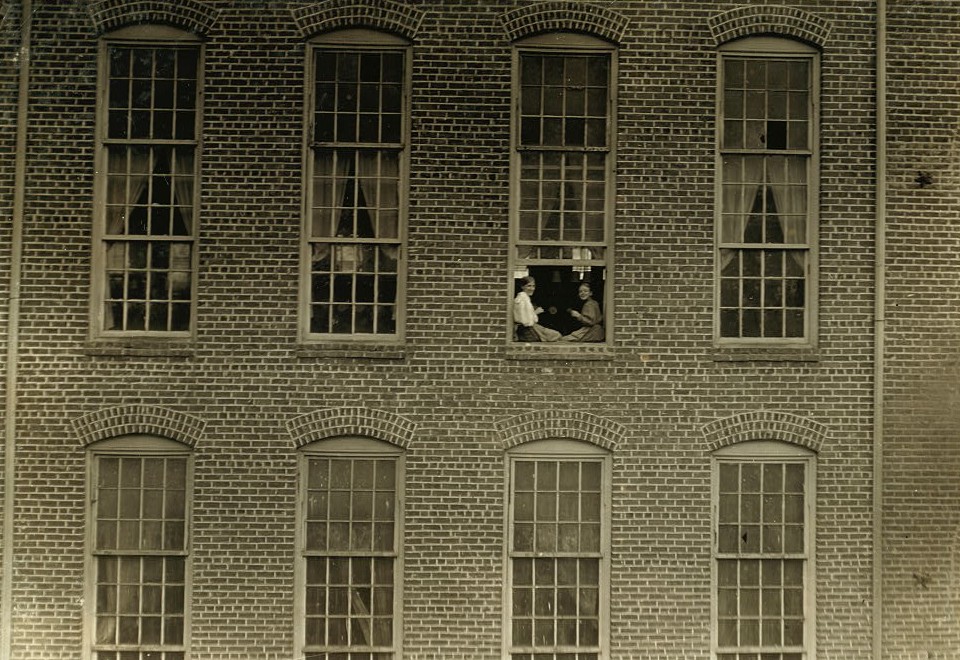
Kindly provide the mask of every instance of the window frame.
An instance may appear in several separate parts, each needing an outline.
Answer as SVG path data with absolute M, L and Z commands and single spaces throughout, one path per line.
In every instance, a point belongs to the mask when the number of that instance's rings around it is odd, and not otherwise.
M 716 348 L 729 349 L 817 349 L 819 330 L 818 310 L 819 286 L 820 158 L 821 52 L 813 46 L 789 37 L 757 35 L 743 37 L 720 45 L 717 50 L 716 63 L 716 76 L 717 84 L 715 117 L 717 117 L 715 135 L 713 342 Z M 724 201 L 723 190 L 723 157 L 733 154 L 756 155 L 763 157 L 781 155 L 796 155 L 802 152 L 807 156 L 806 235 L 806 255 L 804 297 L 804 336 L 743 337 L 728 337 L 721 334 L 721 278 L 722 261 L 719 253 L 725 244 L 721 240 Z M 724 98 L 725 86 L 724 63 L 730 57 L 759 60 L 802 59 L 809 62 L 810 78 L 808 113 L 808 149 L 770 149 L 724 148 Z M 742 251 L 748 249 L 764 250 L 777 248 L 775 243 L 758 243 L 732 248 Z M 742 292 L 738 309 L 744 309 Z
M 719 448 L 711 455 L 711 594 L 710 603 L 711 615 L 710 638 L 711 660 L 716 660 L 721 653 L 733 655 L 740 653 L 795 653 L 791 651 L 770 649 L 763 651 L 740 651 L 741 647 L 721 649 L 719 643 L 719 565 L 721 561 L 746 556 L 759 559 L 765 557 L 785 555 L 790 553 L 721 553 L 719 549 L 720 501 L 720 466 L 724 464 L 753 465 L 799 463 L 804 464 L 804 552 L 802 557 L 804 570 L 803 581 L 803 620 L 804 624 L 802 660 L 816 660 L 816 583 L 817 455 L 813 450 L 797 445 L 777 440 L 750 440 Z
M 606 115 L 607 119 L 606 135 L 607 145 L 604 167 L 604 238 L 603 279 L 602 312 L 604 341 L 588 343 L 597 346 L 613 346 L 615 331 L 614 273 L 615 247 L 617 145 L 618 131 L 617 125 L 619 48 L 616 44 L 591 35 L 565 31 L 557 31 L 525 37 L 514 42 L 512 51 L 510 132 L 509 222 L 509 241 L 505 289 L 506 311 L 504 322 L 504 338 L 509 345 L 526 345 L 544 350 L 538 343 L 527 344 L 514 338 L 513 300 L 517 294 L 516 283 L 522 274 L 520 261 L 544 261 L 539 259 L 520 260 L 517 255 L 520 227 L 522 154 L 531 151 L 566 153 L 578 150 L 561 146 L 554 148 L 523 148 L 520 141 L 521 99 L 521 60 L 527 54 L 552 56 L 607 55 L 609 64 L 607 87 Z M 555 263 L 542 264 L 548 266 L 554 265 L 564 269 L 573 267 L 574 260 L 557 259 Z M 580 342 L 549 342 L 547 347 L 576 346 L 583 350 L 584 344 Z M 582 147 L 582 153 L 591 153 L 587 147 Z
M 184 489 L 184 550 L 177 555 L 167 554 L 158 556 L 184 556 L 183 647 L 184 660 L 191 659 L 193 566 L 194 554 L 193 547 L 194 452 L 192 448 L 177 441 L 161 437 L 141 434 L 129 434 L 97 441 L 88 448 L 86 454 L 86 488 L 84 508 L 86 516 L 84 566 L 84 598 L 81 657 L 85 660 L 91 660 L 95 657 L 97 606 L 97 558 L 101 552 L 97 547 L 97 505 L 99 498 L 98 479 L 100 459 L 105 457 L 116 458 L 181 458 L 185 460 Z M 143 551 L 126 552 L 117 550 L 115 556 L 155 556 Z
M 97 53 L 97 88 L 95 142 L 94 218 L 92 224 L 92 241 L 89 330 L 91 340 L 137 342 L 163 340 L 176 343 L 194 338 L 197 330 L 200 232 L 201 214 L 201 165 L 203 153 L 203 139 L 205 44 L 201 38 L 191 32 L 171 26 L 150 24 L 122 27 L 99 38 Z M 184 236 L 170 235 L 170 242 L 189 242 L 191 246 L 190 273 L 191 277 L 189 302 L 190 322 L 187 330 L 109 330 L 105 328 L 106 280 L 107 261 L 106 242 L 108 167 L 108 151 L 111 144 L 139 144 L 153 146 L 167 144 L 171 146 L 190 143 L 193 147 L 193 191 L 192 198 L 193 220 L 190 234 Z M 161 140 L 154 138 L 108 138 L 108 91 L 110 83 L 109 51 L 114 46 L 163 48 L 189 46 L 197 49 L 194 132 L 193 140 Z M 157 242 L 145 233 L 142 240 L 149 242 Z M 125 240 L 132 242 L 139 238 L 133 237 Z
M 297 458 L 297 493 L 295 535 L 296 548 L 294 578 L 294 657 L 306 657 L 306 617 L 307 561 L 310 556 L 338 556 L 335 552 L 307 549 L 307 521 L 309 465 L 313 458 L 340 459 L 387 459 L 395 461 L 395 509 L 393 551 L 393 580 L 392 655 L 398 660 L 403 656 L 403 613 L 405 497 L 405 450 L 388 442 L 370 437 L 358 436 L 344 436 L 314 441 L 300 448 Z M 339 556 L 392 556 L 381 554 L 361 555 L 346 549 Z M 341 651 L 316 651 L 321 654 Z M 362 653 L 362 648 L 355 651 Z
M 368 28 L 346 28 L 316 36 L 306 42 L 304 74 L 302 189 L 298 331 L 299 341 L 305 345 L 339 344 L 360 346 L 374 344 L 383 345 L 402 344 L 405 337 L 410 160 L 411 144 L 411 94 L 413 63 L 413 45 L 408 39 L 390 33 Z M 312 205 L 314 194 L 314 156 L 319 148 L 339 149 L 338 145 L 345 144 L 348 149 L 361 143 L 324 142 L 315 141 L 316 75 L 317 54 L 323 50 L 358 52 L 374 52 L 403 51 L 404 61 L 400 107 L 401 117 L 397 189 L 398 199 L 397 274 L 394 333 L 311 333 L 311 307 L 313 300 L 311 272 L 312 244 L 326 242 L 323 237 L 312 238 Z M 344 245 L 364 243 L 362 236 Z M 357 305 L 355 297 L 349 304 Z
M 610 451 L 588 442 L 563 438 L 548 438 L 524 443 L 505 451 L 504 470 L 504 540 L 502 557 L 503 583 L 502 603 L 502 657 L 506 660 L 511 660 L 513 651 L 513 589 L 515 470 L 516 463 L 523 460 L 574 461 L 587 461 L 600 463 L 601 469 L 599 578 L 598 583 L 598 660 L 609 660 L 611 652 L 610 623 L 611 594 L 612 514 L 612 469 L 613 457 Z M 547 556 L 541 553 L 527 553 L 521 556 Z M 563 556 L 579 556 L 584 553 L 568 553 Z M 542 653 L 555 653 L 545 649 Z

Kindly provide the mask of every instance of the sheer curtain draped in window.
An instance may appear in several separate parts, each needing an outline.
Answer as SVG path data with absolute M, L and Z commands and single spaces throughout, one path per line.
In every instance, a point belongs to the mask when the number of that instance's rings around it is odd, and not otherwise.
M 805 260 L 804 251 L 796 248 L 800 246 L 806 249 L 807 237 L 807 187 L 805 178 L 797 179 L 797 172 L 802 171 L 805 166 L 803 159 L 792 159 L 781 157 L 769 157 L 765 159 L 753 158 L 744 158 L 741 183 L 732 191 L 730 185 L 725 186 L 723 201 L 723 213 L 726 219 L 724 223 L 723 242 L 741 244 L 760 243 L 769 248 L 774 248 L 781 244 L 794 246 L 786 252 L 792 261 L 802 268 Z M 779 235 L 775 241 L 768 233 L 764 240 L 757 241 L 747 237 L 753 235 L 762 235 L 760 229 L 767 220 L 774 222 Z M 736 252 L 731 250 L 722 250 L 722 267 L 726 267 L 735 258 Z M 735 165 L 741 165 L 738 158 Z
M 172 177 L 174 202 L 183 223 L 182 230 L 186 236 L 193 234 L 193 187 L 194 159 L 192 148 L 178 148 L 173 150 L 173 167 L 171 167 L 171 157 L 154 149 L 140 148 L 110 149 L 108 171 L 112 173 L 121 172 L 125 176 L 111 176 L 108 187 L 107 206 L 123 207 L 123 213 L 108 214 L 107 235 L 121 235 L 130 233 L 126 225 L 134 208 L 139 205 L 145 206 L 150 200 L 142 200 L 151 177 L 156 174 Z
M 396 211 L 398 207 L 399 159 L 393 154 L 371 151 L 360 151 L 348 154 L 341 151 L 317 151 L 315 155 L 313 237 L 368 238 L 399 239 Z M 331 243 L 315 242 L 313 246 L 313 261 L 318 262 L 330 256 Z M 398 258 L 399 246 L 381 244 L 379 248 L 383 254 L 393 260 Z M 346 199 L 350 182 L 355 185 L 356 197 L 365 201 L 362 214 L 356 201 Z M 349 232 L 338 228 L 338 220 L 345 211 L 350 215 Z M 354 210 L 358 211 L 354 225 Z

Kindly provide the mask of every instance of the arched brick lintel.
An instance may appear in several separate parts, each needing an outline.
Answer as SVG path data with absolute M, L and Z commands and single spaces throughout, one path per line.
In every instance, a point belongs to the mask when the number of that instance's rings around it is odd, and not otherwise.
M 831 30 L 831 24 L 827 20 L 798 8 L 781 5 L 769 5 L 765 6 L 742 6 L 715 15 L 707 20 L 716 46 L 742 37 L 769 34 L 791 37 L 804 41 L 821 48 L 826 44 Z
M 754 411 L 720 419 L 705 425 L 702 430 L 707 450 L 711 452 L 723 447 L 751 440 L 777 440 L 801 446 L 819 452 L 828 435 L 827 427 L 809 418 L 791 414 L 772 411 Z
M 205 36 L 211 32 L 221 12 L 197 0 L 97 0 L 89 5 L 88 10 L 98 35 L 126 26 L 140 24 L 159 24 L 172 26 L 187 30 L 199 36 Z
M 337 29 L 365 27 L 390 32 L 411 40 L 415 39 L 424 17 L 425 12 L 409 5 L 391 0 L 327 0 L 312 5 L 291 9 L 291 13 L 301 35 L 304 39 Z
M 151 435 L 178 441 L 194 449 L 201 438 L 205 423 L 197 417 L 171 409 L 158 406 L 144 405 L 128 405 L 101 409 L 74 419 L 72 425 L 82 446 L 86 447 L 97 441 L 120 436 L 135 434 Z
M 592 35 L 619 44 L 623 39 L 629 20 L 622 15 L 604 6 L 590 3 L 552 0 L 518 8 L 504 13 L 500 17 L 504 29 L 510 41 L 541 33 L 563 31 L 582 33 Z
M 289 421 L 287 427 L 295 446 L 299 448 L 312 442 L 341 436 L 361 436 L 381 440 L 405 449 L 410 447 L 416 430 L 416 425 L 407 418 L 391 412 L 357 407 L 352 408 L 322 409 L 301 415 Z
M 593 414 L 584 412 L 559 413 L 554 411 L 536 411 L 521 414 L 498 422 L 496 428 L 504 450 L 526 443 L 550 438 L 559 439 L 571 439 L 587 442 L 614 452 L 625 436 L 627 430 L 621 424 Z

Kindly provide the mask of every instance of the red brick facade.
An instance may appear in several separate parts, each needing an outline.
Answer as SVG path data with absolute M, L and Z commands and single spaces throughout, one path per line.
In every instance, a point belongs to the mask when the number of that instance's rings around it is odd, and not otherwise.
M 875 253 L 876 13 L 875 3 L 811 0 L 789 3 L 449 0 L 277 2 L 246 0 L 111 0 L 48 3 L 33 1 L 24 207 L 16 403 L 13 501 L 13 565 L 2 567 L 12 589 L 9 645 L 16 660 L 80 660 L 84 655 L 88 451 L 98 441 L 126 434 L 156 435 L 183 443 L 194 451 L 190 660 L 277 660 L 293 657 L 298 449 L 317 440 L 354 435 L 381 439 L 405 451 L 402 634 L 404 659 L 489 660 L 503 656 L 505 451 L 530 441 L 561 437 L 603 447 L 612 455 L 609 658 L 711 658 L 712 451 L 749 440 L 777 440 L 816 451 L 816 658 L 873 658 Z M 960 307 L 955 293 L 960 179 L 955 161 L 959 9 L 940 2 L 892 3 L 888 12 L 890 113 L 884 436 L 883 658 L 960 658 L 960 451 L 957 447 Z M 405 328 L 402 345 L 298 344 L 305 39 L 353 26 L 386 31 L 413 41 Z M 551 30 L 586 33 L 616 44 L 618 65 L 613 341 L 553 358 L 507 344 L 512 41 Z M 201 36 L 205 47 L 196 333 L 188 342 L 90 341 L 91 228 L 94 212 L 98 39 L 116 28 L 150 22 L 172 25 Z M 769 33 L 805 41 L 820 49 L 819 323 L 815 350 L 739 353 L 716 349 L 713 340 L 717 48 L 730 39 Z M 22 2 L 0 3 L 0 251 L 0 290 L 9 295 Z M 6 305 L 0 312 L 3 347 L 9 334 Z M 919 171 L 930 173 L 931 185 L 917 185 Z

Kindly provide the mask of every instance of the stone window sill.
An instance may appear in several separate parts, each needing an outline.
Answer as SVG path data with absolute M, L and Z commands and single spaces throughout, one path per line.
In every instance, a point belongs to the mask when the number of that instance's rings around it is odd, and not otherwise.
M 591 344 L 581 343 L 577 344 L 559 343 L 528 343 L 516 342 L 506 346 L 504 352 L 505 359 L 521 361 L 525 360 L 578 361 L 612 361 L 615 356 L 613 347 L 606 344 Z
M 170 357 L 189 358 L 195 355 L 196 346 L 193 340 L 169 340 L 147 339 L 142 340 L 124 339 L 114 340 L 90 340 L 81 349 L 82 354 L 93 357 Z
M 320 358 L 346 358 L 402 360 L 406 358 L 406 346 L 402 343 L 378 344 L 372 343 L 316 342 L 316 343 L 300 343 L 295 351 L 296 356 L 303 359 Z
M 714 347 L 710 357 L 717 362 L 818 362 L 820 358 L 820 352 L 818 348 L 804 345 L 800 346 L 763 347 L 757 346 L 732 346 Z

